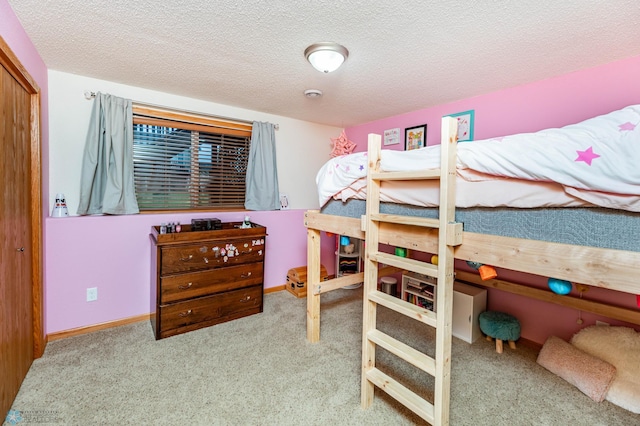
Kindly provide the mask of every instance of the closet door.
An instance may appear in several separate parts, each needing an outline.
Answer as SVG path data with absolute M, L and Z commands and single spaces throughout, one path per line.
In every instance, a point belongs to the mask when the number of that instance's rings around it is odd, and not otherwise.
M 33 256 L 32 220 L 31 203 L 32 192 L 31 183 L 31 96 L 3 65 L 0 69 L 0 399 L 0 418 L 4 419 L 34 358 L 34 333 Z

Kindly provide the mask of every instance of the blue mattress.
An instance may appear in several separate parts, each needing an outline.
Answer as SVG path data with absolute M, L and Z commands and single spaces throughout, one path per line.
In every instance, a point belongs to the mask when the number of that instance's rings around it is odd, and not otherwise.
M 640 252 L 640 214 L 624 211 L 601 208 L 545 208 L 525 209 L 503 208 L 456 208 L 456 222 L 462 222 L 464 231 L 485 234 L 569 244 Z M 332 199 L 321 209 L 321 213 L 358 218 L 365 213 L 365 200 L 350 200 L 345 203 Z M 390 203 L 381 203 L 380 213 L 437 218 L 437 208 L 426 208 Z

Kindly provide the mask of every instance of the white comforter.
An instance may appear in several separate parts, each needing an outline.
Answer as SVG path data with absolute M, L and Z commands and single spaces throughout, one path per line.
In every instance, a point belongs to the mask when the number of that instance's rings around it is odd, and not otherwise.
M 535 207 L 562 206 L 598 206 L 640 212 L 640 105 L 635 105 L 562 128 L 457 144 L 457 203 L 458 207 L 489 206 Z M 331 198 L 365 198 L 367 165 L 366 151 L 330 159 L 322 168 L 316 177 L 321 207 Z M 411 151 L 382 150 L 381 169 L 385 171 L 402 171 L 439 167 L 441 149 L 437 145 Z M 437 185 L 431 185 L 435 191 L 425 190 L 430 184 L 405 182 L 383 185 L 381 200 L 427 206 L 437 205 Z M 549 196 L 541 196 L 541 192 L 546 192 Z

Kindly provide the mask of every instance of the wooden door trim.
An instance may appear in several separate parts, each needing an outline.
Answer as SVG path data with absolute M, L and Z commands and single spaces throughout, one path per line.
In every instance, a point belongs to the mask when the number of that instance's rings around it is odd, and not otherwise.
M 32 276 L 32 292 L 33 298 L 32 302 L 33 316 L 34 358 L 40 358 L 44 352 L 46 341 L 43 326 L 43 280 L 42 261 L 43 257 L 42 228 L 42 190 L 41 130 L 40 126 L 41 118 L 41 102 L 40 89 L 38 85 L 2 37 L 0 35 L 0 63 L 30 95 L 31 108 L 30 123 L 30 172 L 31 179 L 30 186 L 31 192 L 30 205 Z

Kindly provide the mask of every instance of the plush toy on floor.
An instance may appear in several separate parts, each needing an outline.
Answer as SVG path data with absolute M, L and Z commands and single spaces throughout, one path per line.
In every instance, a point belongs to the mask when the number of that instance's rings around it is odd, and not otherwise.
M 614 379 L 606 394 L 605 399 L 634 413 L 640 414 L 640 333 L 629 327 L 615 326 L 597 326 L 593 325 L 583 329 L 573 336 L 571 344 L 583 351 L 613 365 L 617 371 Z
M 634 413 L 640 414 L 640 348 L 640 333 L 629 327 L 615 326 L 594 326 L 584 328 L 574 335 L 569 343 L 555 336 L 550 336 L 542 347 L 537 360 L 538 364 L 564 379 L 597 402 L 606 400 Z

